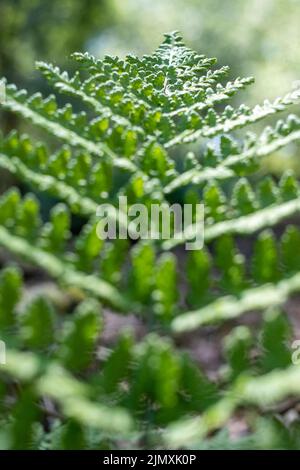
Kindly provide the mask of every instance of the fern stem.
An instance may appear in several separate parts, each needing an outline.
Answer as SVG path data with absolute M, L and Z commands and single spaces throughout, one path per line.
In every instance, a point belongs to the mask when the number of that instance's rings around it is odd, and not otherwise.
M 273 284 L 267 284 L 249 289 L 243 291 L 239 297 L 227 296 L 214 301 L 202 308 L 184 313 L 176 317 L 171 324 L 171 330 L 177 334 L 195 330 L 201 326 L 205 325 L 218 323 L 222 321 L 234 319 L 249 311 L 256 310 L 263 310 L 269 307 L 283 304 L 288 298 L 292 294 L 300 290 L 300 273 Z
M 22 381 L 34 381 L 34 388 L 37 394 L 41 397 L 46 396 L 50 397 L 59 404 L 63 411 L 64 415 L 94 429 L 98 429 L 108 432 L 114 432 L 128 436 L 134 426 L 133 420 L 129 412 L 122 407 L 109 406 L 93 401 L 89 398 L 90 392 L 90 386 L 78 380 L 60 365 L 54 361 L 46 363 L 39 357 L 32 353 L 26 353 L 13 350 L 8 350 L 6 364 L 0 367 L 2 372 L 12 377 Z
M 300 212 L 300 196 L 298 198 L 276 205 L 257 210 L 258 211 L 237 218 L 216 223 L 210 226 L 206 226 L 204 230 L 204 241 L 209 242 L 225 234 L 247 235 L 252 234 L 264 228 L 274 226 L 283 220 L 295 214 Z M 162 243 L 162 249 L 169 250 L 177 246 L 195 238 L 197 231 L 197 225 L 191 225 L 186 231 L 185 233 L 182 233 L 180 238 L 168 240 Z
M 200 417 L 192 418 L 180 421 L 169 426 L 164 433 L 164 440 L 167 445 L 171 447 L 189 447 L 194 443 L 198 443 L 206 434 L 223 426 L 233 413 L 237 407 L 243 404 L 251 404 L 259 406 L 263 406 L 270 405 L 291 395 L 298 395 L 300 392 L 300 368 L 292 366 L 284 370 L 277 370 L 261 376 L 248 378 L 244 377 L 238 380 L 236 384 L 227 392 L 226 396 L 215 405 L 210 408 Z
M 50 275 L 71 286 L 80 288 L 105 301 L 119 309 L 125 311 L 131 307 L 128 302 L 119 291 L 110 284 L 93 275 L 88 275 L 82 272 L 77 271 L 53 255 L 33 246 L 24 239 L 13 235 L 3 227 L 0 227 L 0 244 L 15 255 L 23 257 L 37 266 L 47 271 Z
M 238 155 L 229 156 L 221 163 L 214 168 L 205 168 L 198 170 L 192 169 L 183 173 L 171 181 L 164 189 L 164 194 L 170 194 L 175 190 L 189 184 L 198 185 L 204 182 L 212 179 L 223 180 L 236 176 L 235 171 L 231 167 L 240 162 L 258 157 L 262 158 L 291 143 L 300 139 L 300 131 L 298 130 L 284 137 L 283 136 L 277 137 L 271 142 L 260 145 L 256 145 L 252 148 Z

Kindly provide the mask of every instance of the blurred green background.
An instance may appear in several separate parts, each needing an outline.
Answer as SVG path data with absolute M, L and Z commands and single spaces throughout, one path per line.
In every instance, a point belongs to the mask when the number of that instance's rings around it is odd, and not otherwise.
M 160 44 L 164 32 L 177 29 L 181 31 L 188 45 L 206 55 L 217 57 L 220 65 L 229 65 L 231 69 L 230 77 L 253 75 L 257 81 L 246 92 L 239 94 L 239 99 L 251 105 L 262 102 L 265 98 L 272 99 L 287 92 L 300 78 L 300 0 L 0 0 L 0 76 L 6 76 L 9 81 L 33 91 L 40 90 L 48 93 L 45 82 L 40 81 L 39 74 L 34 71 L 34 61 L 39 60 L 50 61 L 70 71 L 75 66 L 69 58 L 70 53 L 77 50 L 87 50 L 99 57 L 106 54 L 124 55 L 128 53 L 144 54 L 150 52 Z M 285 150 L 284 159 L 278 158 L 267 163 L 270 169 L 275 173 L 280 173 L 283 166 L 292 166 L 299 171 L 298 164 L 295 158 L 295 148 Z M 3 129 L 8 130 L 16 126 L 16 122 L 6 122 Z

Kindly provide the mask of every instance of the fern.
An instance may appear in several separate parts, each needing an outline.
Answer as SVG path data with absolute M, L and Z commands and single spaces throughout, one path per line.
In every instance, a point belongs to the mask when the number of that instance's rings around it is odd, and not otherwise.
M 125 441 L 134 448 L 234 446 L 226 435 L 202 442 L 212 431 L 220 430 L 241 406 L 247 422 L 247 405 L 255 406 L 257 422 L 263 421 L 268 429 L 278 429 L 271 419 L 258 417 L 291 395 L 299 396 L 299 370 L 291 364 L 291 352 L 287 343 L 292 340 L 288 317 L 280 308 L 292 294 L 300 291 L 299 229 L 290 223 L 280 236 L 271 230 L 279 224 L 290 220 L 300 211 L 300 193 L 297 178 L 288 170 L 278 182 L 259 172 L 263 158 L 300 138 L 300 119 L 292 114 L 258 134 L 239 132 L 250 125 L 287 110 L 300 99 L 300 90 L 295 90 L 271 103 L 267 101 L 252 109 L 244 105 L 234 108 L 229 104 L 233 96 L 253 82 L 252 77 L 226 82 L 228 67 L 215 68 L 216 60 L 198 54 L 185 46 L 179 33 L 166 34 L 163 44 L 151 56 L 96 59 L 88 54 L 74 53 L 79 69 L 72 77 L 55 66 L 41 62 L 36 65 L 61 97 L 28 94 L 8 84 L 3 109 L 18 114 L 48 134 L 44 142 L 14 131 L 0 139 L 0 165 L 32 191 L 23 195 L 13 187 L 0 197 L 0 246 L 19 261 L 20 267 L 6 266 L 0 276 L 0 317 L 1 337 L 7 344 L 7 361 L 1 368 L 0 405 L 3 425 L 0 433 L 9 448 L 115 448 Z M 119 196 L 127 196 L 129 206 L 142 201 L 147 207 L 158 201 L 169 209 L 172 202 L 205 203 L 205 248 L 178 256 L 181 244 L 197 236 L 198 224 L 192 223 L 181 239 L 137 241 L 134 246 L 127 240 L 102 241 L 97 234 L 97 207 L 104 201 L 116 206 Z M 232 331 L 224 340 L 223 354 L 227 364 L 216 371 L 217 380 L 213 383 L 190 356 L 178 346 L 181 334 L 225 322 Z M 22 266 L 26 271 L 28 264 L 45 272 L 74 299 L 67 313 L 48 295 L 35 297 L 28 302 L 22 284 Z M 115 344 L 105 345 L 105 313 L 108 306 L 121 315 L 134 314 L 143 325 L 146 335 L 137 343 L 131 332 L 121 332 Z M 261 312 L 263 318 L 253 330 L 243 324 L 243 314 L 250 311 Z M 47 194 L 59 201 L 46 216 L 40 207 L 39 194 Z M 252 447 L 259 442 L 259 432 L 250 435 L 242 445 Z M 120 226 L 128 222 L 126 215 L 110 211 Z M 240 239 L 247 236 L 250 247 L 246 255 L 240 247 Z M 286 447 L 294 447 L 300 438 L 285 436 Z M 80 217 L 80 228 L 75 236 L 72 225 L 75 215 Z M 52 414 L 57 419 L 46 430 L 43 424 Z M 277 448 L 279 443 L 272 438 L 266 445 Z M 16 390 L 9 386 L 17 381 L 21 386 Z

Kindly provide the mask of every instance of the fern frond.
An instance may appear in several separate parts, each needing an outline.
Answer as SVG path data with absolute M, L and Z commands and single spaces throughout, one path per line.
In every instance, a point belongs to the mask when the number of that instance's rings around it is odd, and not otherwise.
M 242 105 L 236 111 L 231 108 L 226 110 L 219 115 L 213 111 L 209 113 L 200 129 L 193 131 L 186 130 L 165 144 L 167 149 L 177 145 L 191 143 L 197 141 L 200 137 L 211 138 L 219 134 L 225 133 L 225 134 L 244 127 L 250 124 L 253 124 L 269 116 L 286 110 L 290 106 L 297 103 L 300 97 L 300 90 L 294 90 L 281 98 L 277 98 L 273 103 L 267 101 L 262 105 L 256 105 L 252 110 Z
M 95 215 L 97 207 L 101 200 L 108 197 L 111 185 L 111 178 L 112 168 L 109 163 L 93 162 L 92 157 L 84 152 L 76 152 L 74 156 L 68 146 L 61 147 L 55 154 L 51 154 L 43 144 L 34 144 L 27 135 L 20 136 L 13 132 L 0 142 L 0 165 L 17 176 L 23 181 L 28 183 L 36 190 L 48 192 L 52 195 L 68 203 L 74 212 L 78 212 L 83 215 Z
M 269 177 L 261 181 L 256 195 L 252 190 L 246 179 L 240 179 L 233 189 L 231 198 L 226 199 L 217 183 L 212 182 L 204 187 L 203 196 L 203 202 L 205 207 L 206 215 L 204 230 L 204 238 L 207 243 L 223 235 L 229 234 L 238 235 L 250 235 L 265 228 L 274 226 L 288 218 L 298 213 L 300 209 L 300 189 L 297 181 L 292 173 L 288 171 L 282 177 L 277 187 Z M 195 238 L 199 230 L 197 224 L 192 224 L 183 231 L 178 238 L 165 241 L 161 244 L 164 250 L 168 250 Z M 201 197 L 197 195 L 197 203 L 202 202 Z
M 20 237 L 13 236 L 5 229 L 0 227 L 0 244 L 12 253 L 23 258 L 47 271 L 52 276 L 70 286 L 77 287 L 91 293 L 91 294 L 104 300 L 122 310 L 129 310 L 129 305 L 127 300 L 120 294 L 118 290 L 108 283 L 99 278 L 94 275 L 87 275 L 69 267 L 61 260 L 57 257 L 42 250 L 37 248 L 33 248 L 31 244 Z
M 55 90 L 71 97 L 82 112 L 75 112 L 70 104 L 59 106 L 55 96 L 44 97 L 38 93 L 32 96 L 12 85 L 7 86 L 3 108 L 16 113 L 50 134 L 53 151 L 29 137 L 14 131 L 0 140 L 0 165 L 39 193 L 47 193 L 61 201 L 48 212 L 40 209 L 38 196 L 12 188 L 0 197 L 0 246 L 14 257 L 23 259 L 70 289 L 79 304 L 63 306 L 41 287 L 42 294 L 28 293 L 22 286 L 22 270 L 13 266 L 0 271 L 0 329 L 8 348 L 6 364 L 1 364 L 0 406 L 3 411 L 3 442 L 12 448 L 29 447 L 63 448 L 74 440 L 79 448 L 117 448 L 121 442 L 139 447 L 160 448 L 163 441 L 167 446 L 198 447 L 202 438 L 223 426 L 243 406 L 252 405 L 251 416 L 258 416 L 266 406 L 300 393 L 298 368 L 289 368 L 291 332 L 288 316 L 277 308 L 296 292 L 300 292 L 300 230 L 295 226 L 288 226 L 283 233 L 264 229 L 275 226 L 300 212 L 299 182 L 289 170 L 278 183 L 258 172 L 264 157 L 300 139 L 300 119 L 292 115 L 256 135 L 231 133 L 286 110 L 300 99 L 300 89 L 251 109 L 244 105 L 233 108 L 227 102 L 237 93 L 253 82 L 253 78 L 239 78 L 226 82 L 228 67 L 215 68 L 216 59 L 201 55 L 185 46 L 179 32 L 165 34 L 165 40 L 152 55 L 96 58 L 89 54 L 74 53 L 79 68 L 72 77 L 54 65 L 40 62 L 36 65 Z M 103 201 L 110 204 L 109 217 L 127 231 L 129 215 L 116 209 L 120 195 L 126 197 L 130 209 L 138 202 L 151 213 L 153 204 L 164 204 L 171 222 L 171 204 L 180 201 L 192 205 L 192 224 L 181 236 L 165 241 L 144 240 L 137 221 L 131 223 L 130 230 L 134 243 L 122 238 L 105 242 L 98 234 L 97 208 Z M 238 326 L 217 332 L 222 336 L 224 364 L 215 363 L 213 383 L 188 354 L 175 346 L 186 338 L 176 336 L 206 325 L 218 324 L 235 319 Z M 204 203 L 204 249 L 185 252 L 171 249 L 197 236 L 195 205 Z M 261 327 L 258 314 L 254 329 L 242 324 L 240 316 L 249 311 L 262 312 Z M 113 340 L 108 339 L 109 319 L 122 312 L 132 314 L 133 318 L 117 320 Z M 180 146 L 196 142 L 202 139 L 199 155 L 190 150 L 185 156 Z M 49 410 L 43 399 L 55 409 L 57 426 L 49 419 L 49 429 L 44 429 Z M 240 237 L 253 234 L 245 250 Z M 102 310 L 98 300 L 113 307 L 113 312 Z M 295 434 L 288 445 L 298 447 L 299 438 Z M 134 333 L 119 330 L 134 323 Z M 156 235 L 162 235 L 162 228 L 158 226 Z M 0 355 L 5 345 L 1 338 Z M 100 342 L 103 331 L 105 344 Z
M 14 85 L 8 85 L 6 88 L 6 99 L 3 105 L 4 108 L 20 115 L 34 124 L 42 128 L 60 140 L 66 141 L 69 145 L 81 148 L 100 157 L 106 156 L 108 158 L 113 160 L 115 166 L 126 169 L 129 171 L 136 171 L 136 166 L 126 158 L 119 158 L 115 152 L 103 141 L 93 139 L 92 134 L 92 124 L 88 124 L 86 113 L 76 114 L 73 113 L 71 106 L 67 106 L 63 108 L 58 109 L 55 97 L 52 95 L 45 99 L 39 94 L 27 98 L 27 93 L 23 90 L 18 91 Z M 96 123 L 97 134 L 101 128 L 101 123 Z
M 241 144 L 237 142 L 234 154 L 222 153 L 222 148 L 219 152 L 210 147 L 207 148 L 213 155 L 213 161 L 217 163 L 212 167 L 205 166 L 198 168 L 193 168 L 181 174 L 175 178 L 164 188 L 164 192 L 168 194 L 179 188 L 186 186 L 189 184 L 195 185 L 199 185 L 204 182 L 214 179 L 223 180 L 237 176 L 241 173 L 245 173 L 253 172 L 253 165 L 257 165 L 259 159 L 264 157 L 287 145 L 300 139 L 300 121 L 297 116 L 291 115 L 284 121 L 278 121 L 277 125 L 272 129 L 269 125 L 259 137 L 252 134 Z
M 86 265 L 87 260 L 93 260 L 99 255 L 101 242 L 96 235 L 96 223 L 84 227 L 94 231 L 95 237 L 88 242 L 94 247 L 92 253 L 88 253 L 89 247 L 87 239 L 84 251 L 79 250 L 79 246 L 72 256 L 65 255 L 62 257 L 61 253 L 64 249 L 64 245 L 68 237 L 68 225 L 64 224 L 61 211 L 57 212 L 56 207 L 52 211 L 52 220 L 42 227 L 40 226 L 37 201 L 32 200 L 36 208 L 28 214 L 28 219 L 25 219 L 26 209 L 26 198 L 21 206 L 16 210 L 17 205 L 21 202 L 17 191 L 9 191 L 0 201 L 1 211 L 0 244 L 12 253 L 22 257 L 45 270 L 53 277 L 59 279 L 67 284 L 72 285 L 92 293 L 96 296 L 105 300 L 121 309 L 128 309 L 128 303 L 115 287 L 96 276 L 86 272 L 77 270 L 76 265 Z M 82 230 L 82 236 L 89 232 Z
M 125 115 L 127 113 L 117 114 L 116 109 L 112 109 L 108 106 L 97 99 L 96 86 L 91 92 L 92 85 L 90 79 L 87 83 L 81 81 L 79 73 L 76 73 L 74 77 L 70 78 L 66 72 L 62 72 L 58 67 L 48 63 L 42 62 L 36 62 L 37 67 L 47 79 L 51 85 L 60 92 L 79 98 L 84 103 L 89 105 L 96 113 L 98 120 L 100 116 L 105 123 L 105 119 L 110 119 L 115 124 L 124 126 L 132 131 L 140 134 L 144 133 L 143 129 L 135 123 L 130 121 L 130 117 Z

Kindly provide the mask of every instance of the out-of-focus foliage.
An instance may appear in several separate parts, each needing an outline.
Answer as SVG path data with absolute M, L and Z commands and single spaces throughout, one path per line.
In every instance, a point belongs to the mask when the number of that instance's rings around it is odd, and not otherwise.
M 225 341 L 225 353 L 228 360 L 226 374 L 222 372 L 224 384 L 228 390 L 228 396 L 222 399 L 216 387 L 199 369 L 186 354 L 175 350 L 171 340 L 151 333 L 136 345 L 129 333 L 123 333 L 114 347 L 103 356 L 101 352 L 102 317 L 100 305 L 93 299 L 85 300 L 72 312 L 62 314 L 41 296 L 18 306 L 17 301 L 22 291 L 22 280 L 20 270 L 12 266 L 2 271 L 0 279 L 1 301 L 5 301 L 4 290 L 10 281 L 10 291 L 15 301 L 0 311 L 1 330 L 7 346 L 6 364 L 1 366 L 1 418 L 0 447 L 14 449 L 89 449 L 114 448 L 124 441 L 129 448 L 171 446 L 206 447 L 200 440 L 204 434 L 221 426 L 239 404 L 251 403 L 264 406 L 287 394 L 299 392 L 299 369 L 289 367 L 289 350 L 283 343 L 289 339 L 288 324 L 280 311 L 269 311 L 262 328 L 261 339 L 252 335 L 246 328 L 240 327 L 232 331 Z M 232 443 L 226 434 L 206 442 L 207 447 L 232 448 L 238 447 L 255 448 L 297 448 L 299 440 L 299 429 L 286 430 L 270 418 L 263 421 L 258 416 L 255 422 L 258 430 L 240 442 Z M 260 351 L 255 362 L 251 359 L 251 349 L 255 345 Z M 259 437 L 265 427 L 269 430 L 262 442 Z M 202 417 L 187 420 L 186 416 L 200 413 Z M 8 327 L 7 320 L 8 311 L 10 316 Z
M 203 439 L 242 413 L 249 447 L 259 446 L 260 422 L 266 431 L 264 446 L 276 448 L 295 448 L 300 440 L 297 426 L 286 432 L 274 418 L 282 400 L 300 395 L 300 369 L 291 365 L 291 332 L 289 322 L 279 307 L 294 293 L 300 291 L 299 229 L 291 224 L 279 237 L 271 229 L 300 210 L 300 187 L 290 171 L 278 182 L 265 176 L 254 186 L 250 176 L 257 174 L 264 157 L 300 138 L 300 120 L 294 114 L 257 134 L 238 131 L 286 110 L 299 101 L 300 91 L 295 90 L 282 97 L 255 107 L 229 105 L 233 96 L 253 82 L 252 77 L 227 81 L 228 68 L 215 68 L 215 60 L 199 54 L 185 46 L 180 35 L 176 32 L 165 35 L 164 43 L 151 56 L 118 58 L 109 56 L 100 61 L 88 54 L 74 53 L 80 69 L 72 76 L 43 61 L 37 65 L 55 90 L 79 101 L 84 111 L 75 113 L 71 104 L 60 107 L 55 96 L 31 95 L 8 84 L 3 109 L 16 113 L 51 135 L 56 145 L 55 151 L 27 136 L 13 132 L 1 138 L 0 165 L 40 192 L 50 194 L 61 201 L 44 221 L 36 197 L 29 193 L 23 197 L 17 189 L 10 190 L 0 198 L 0 245 L 9 253 L 46 272 L 63 286 L 76 290 L 76 306 L 72 305 L 66 315 L 41 295 L 29 301 L 23 296 L 20 270 L 11 266 L 3 270 L 0 280 L 0 316 L 1 334 L 7 345 L 7 362 L 1 366 L 2 448 L 114 448 L 124 445 L 141 448 L 213 446 L 215 441 L 224 447 L 230 446 L 230 438 L 224 433 L 203 444 Z M 189 252 L 184 260 L 177 256 L 178 240 L 137 240 L 133 248 L 127 239 L 105 242 L 98 237 L 96 210 L 102 201 L 117 205 L 118 196 L 127 196 L 129 206 L 141 201 L 148 207 L 155 202 L 164 202 L 169 212 L 178 191 L 186 202 L 205 202 L 205 249 Z M 180 344 L 179 335 L 205 326 L 225 324 L 227 331 L 222 359 L 213 382 L 186 353 L 174 345 Z M 108 305 L 121 314 L 134 314 L 144 327 L 143 338 L 136 344 L 129 333 L 123 333 L 108 350 L 102 347 L 101 338 L 106 324 L 101 311 Z M 263 314 L 260 331 L 243 326 L 236 328 L 233 319 L 243 321 L 243 314 L 254 310 Z M 77 235 L 71 233 L 72 214 L 80 214 L 84 225 Z M 240 248 L 240 238 L 255 234 L 246 259 Z M 200 227 L 193 223 L 180 242 L 193 241 Z M 110 216 L 123 228 L 127 217 L 111 210 Z M 188 152 L 189 143 L 203 143 L 198 153 Z M 276 429 L 285 437 L 280 442 Z M 139 234 L 134 224 L 131 233 Z M 180 149 L 181 161 L 174 150 Z
M 110 22 L 105 0 L 1 0 L 0 31 L 0 73 L 12 81 L 18 83 L 30 82 L 33 78 L 32 69 L 35 61 L 41 58 L 45 60 L 54 60 L 58 65 L 70 67 L 69 54 L 76 50 L 82 50 L 90 39 Z

